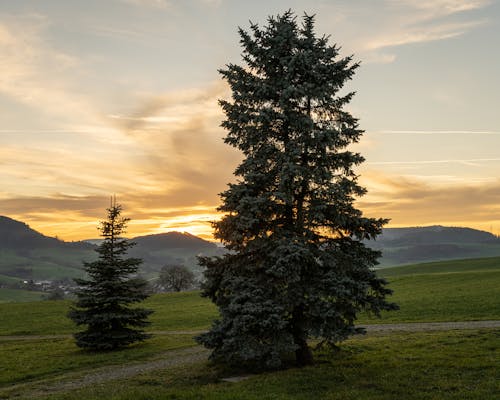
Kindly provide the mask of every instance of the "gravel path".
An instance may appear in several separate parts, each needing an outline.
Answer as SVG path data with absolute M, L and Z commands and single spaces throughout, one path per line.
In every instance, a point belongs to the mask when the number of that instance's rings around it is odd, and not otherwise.
M 500 320 L 486 320 L 482 321 L 469 321 L 447 322 L 433 322 L 386 324 L 381 324 L 359 325 L 367 329 L 367 333 L 374 332 L 381 332 L 404 331 L 412 332 L 425 331 L 447 330 L 462 329 L 498 328 L 500 328 Z
M 398 331 L 409 332 L 436 331 L 444 331 L 452 329 L 469 329 L 492 328 L 500 328 L 500 320 L 492 320 L 490 321 L 468 321 L 446 322 L 410 322 L 398 324 L 380 324 L 358 325 L 361 328 L 365 328 L 367 333 L 374 332 L 394 332 Z M 32 340 L 67 339 L 73 336 L 69 335 L 10 335 L 0 336 L 0 342 L 16 340 Z M 149 332 L 155 335 L 197 335 L 207 331 L 199 330 L 194 331 L 155 331 Z
M 407 331 L 411 332 L 441 330 L 464 329 L 493 328 L 500 328 L 500 320 L 483 320 L 479 321 L 438 322 L 418 322 L 412 323 L 382 324 L 356 325 L 366 329 L 368 333 L 377 332 Z M 72 338 L 71 334 L 63 334 L 59 335 L 10 335 L 0 336 L 0 341 L 34 340 L 57 339 Z M 197 335 L 206 332 L 203 330 L 179 330 L 175 331 L 150 331 L 154 335 Z
M 155 370 L 192 364 L 207 359 L 209 352 L 200 346 L 196 346 L 183 349 L 169 351 L 162 354 L 162 358 L 155 360 L 146 362 L 121 365 L 115 365 L 92 369 L 85 375 L 78 375 L 78 372 L 61 375 L 57 380 L 38 382 L 30 382 L 2 388 L 8 392 L 7 397 L 0 392 L 0 400 L 7 399 L 32 399 L 43 396 L 48 396 L 54 393 L 67 391 L 100 384 L 112 380 L 129 378 L 143 373 Z
M 63 339 L 72 338 L 72 334 L 51 334 L 49 335 L 8 335 L 0 336 L 0 342 L 5 341 L 31 340 L 42 340 L 59 339 Z M 194 336 L 207 331 L 204 330 L 181 330 L 177 331 L 147 331 L 154 335 L 192 335 Z
M 2 388 L 8 391 L 8 398 L 0 393 L 0 400 L 8 399 L 34 398 L 58 392 L 62 392 L 102 383 L 113 380 L 132 377 L 142 373 L 170 367 L 187 365 L 206 360 L 209 352 L 200 346 L 196 346 L 187 348 L 169 351 L 162 354 L 155 360 L 121 365 L 108 366 L 89 370 L 87 374 L 83 376 L 77 372 L 61 375 L 57 380 L 38 382 L 30 382 Z M 500 328 L 500 320 L 484 321 L 441 322 L 421 323 L 379 324 L 362 325 L 368 333 L 406 331 L 410 332 L 443 330 L 493 328 Z M 0 341 L 13 340 L 28 340 L 45 339 L 68 338 L 72 335 L 50 335 L 26 336 L 1 336 Z M 153 333 L 159 335 L 174 334 L 198 334 L 203 331 L 158 331 Z

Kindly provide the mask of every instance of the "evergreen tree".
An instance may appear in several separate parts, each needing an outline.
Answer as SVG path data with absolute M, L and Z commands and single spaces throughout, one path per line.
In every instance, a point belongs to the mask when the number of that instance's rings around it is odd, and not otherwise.
M 107 221 L 101 221 L 100 231 L 104 241 L 96 250 L 99 256 L 97 261 L 84 263 L 84 269 L 88 275 L 88 279 L 74 279 L 79 286 L 76 294 L 78 299 L 68 315 L 77 325 L 86 325 L 87 329 L 74 335 L 78 347 L 94 350 L 113 350 L 151 337 L 139 329 L 148 325 L 147 317 L 153 312 L 144 308 L 130 307 L 131 304 L 140 302 L 148 297 L 146 290 L 147 282 L 134 276 L 143 260 L 135 258 L 125 258 L 128 249 L 135 244 L 119 236 L 125 232 L 128 219 L 121 216 L 122 207 L 114 202 L 108 209 Z
M 324 343 L 333 345 L 362 330 L 354 326 L 357 312 L 365 310 L 373 313 L 398 308 L 384 299 L 391 292 L 373 270 L 380 253 L 365 246 L 365 241 L 376 238 L 387 220 L 367 218 L 353 204 L 356 198 L 365 194 L 366 190 L 358 184 L 354 168 L 365 160 L 361 155 L 346 149 L 350 144 L 358 142 L 363 132 L 358 126 L 358 121 L 344 109 L 354 93 L 339 94 L 358 66 L 351 57 L 339 58 L 339 48 L 328 44 L 328 37 L 317 37 L 314 31 L 314 17 L 305 15 L 300 25 L 291 11 L 270 19 L 264 29 L 253 23 L 250 32 L 239 29 L 245 66 L 230 64 L 220 72 L 232 90 L 232 101 L 220 100 L 226 118 L 221 125 L 228 131 L 224 142 L 241 150 L 245 157 L 235 171 L 238 180 L 221 194 L 223 204 L 217 209 L 226 215 L 214 225 L 216 238 L 220 239 L 231 252 L 221 257 L 199 259 L 206 268 L 204 292 L 220 309 L 220 317 L 209 332 L 198 337 L 198 341 L 212 350 L 212 360 L 241 365 L 245 364 L 267 368 L 279 368 L 287 354 L 294 354 L 299 366 L 314 362 L 307 342 L 308 338 L 319 338 Z

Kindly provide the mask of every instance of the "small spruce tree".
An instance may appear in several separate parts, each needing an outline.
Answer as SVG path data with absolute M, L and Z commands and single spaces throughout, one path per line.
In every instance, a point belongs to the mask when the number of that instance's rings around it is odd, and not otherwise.
M 387 220 L 364 217 L 354 205 L 356 199 L 367 191 L 358 184 L 354 168 L 365 160 L 361 155 L 346 149 L 363 135 L 357 120 L 344 109 L 354 93 L 339 94 L 358 66 L 351 57 L 339 58 L 339 47 L 328 45 L 328 38 L 315 36 L 314 17 L 305 15 L 300 25 L 291 10 L 280 16 L 269 18 L 265 28 L 252 24 L 250 33 L 240 29 L 244 66 L 231 64 L 220 72 L 232 90 L 232 101 L 219 101 L 227 118 L 221 124 L 228 131 L 225 142 L 243 151 L 244 159 L 234 172 L 238 179 L 221 196 L 223 204 L 217 209 L 226 215 L 214 224 L 216 237 L 231 251 L 221 257 L 199 259 L 206 268 L 204 292 L 219 308 L 220 316 L 209 332 L 198 337 L 198 341 L 212 350 L 212 360 L 238 365 L 246 364 L 262 368 L 279 368 L 287 354 L 294 354 L 298 365 L 310 364 L 314 360 L 307 339 L 316 338 L 333 345 L 362 330 L 354 326 L 358 312 L 365 310 L 378 315 L 381 310 L 396 309 L 396 305 L 386 302 L 385 296 L 391 293 L 383 279 L 377 277 L 373 269 L 380 254 L 364 244 L 377 236 Z
M 131 304 L 140 302 L 149 297 L 146 290 L 147 282 L 134 276 L 143 260 L 136 258 L 126 258 L 127 250 L 135 244 L 121 237 L 125 230 L 128 219 L 121 216 L 122 207 L 113 202 L 108 210 L 107 221 L 102 221 L 99 229 L 104 240 L 96 250 L 99 256 L 97 261 L 84 263 L 84 267 L 89 279 L 74 279 L 80 288 L 76 291 L 77 300 L 68 315 L 78 326 L 83 325 L 87 326 L 86 330 L 75 334 L 76 343 L 79 347 L 91 350 L 113 350 L 151 337 L 139 329 L 148 325 L 147 317 L 151 314 L 152 310 L 136 307 L 130 307 Z

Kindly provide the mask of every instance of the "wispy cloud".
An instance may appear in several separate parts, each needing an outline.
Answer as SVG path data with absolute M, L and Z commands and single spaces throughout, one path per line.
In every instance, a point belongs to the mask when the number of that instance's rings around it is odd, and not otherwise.
M 0 197 L 0 207 L 2 214 L 27 223 L 33 228 L 49 236 L 57 236 L 66 240 L 78 240 L 95 237 L 98 233 L 97 229 L 99 221 L 105 217 L 105 209 L 109 204 L 109 195 L 89 196 L 71 196 L 59 194 L 54 194 L 50 197 L 26 197 L 6 198 Z M 124 215 L 131 218 L 127 232 L 128 237 L 174 231 L 185 231 L 211 240 L 211 222 L 221 217 L 215 211 L 213 206 L 191 206 L 165 207 L 169 199 L 168 195 L 151 195 L 145 198 L 144 194 L 134 192 L 128 193 L 122 192 L 117 194 L 118 201 L 124 206 Z
M 46 33 L 51 26 L 51 22 L 47 17 L 37 14 L 28 14 L 24 15 L 2 15 L 0 22 L 0 51 L 2 58 L 0 65 L 0 92 L 8 98 L 15 104 L 20 104 L 30 109 L 31 114 L 43 116 L 48 120 L 58 121 L 52 125 L 56 129 L 70 126 L 77 121 L 97 122 L 99 118 L 92 100 L 84 94 L 78 83 L 86 73 L 80 59 L 74 55 L 52 47 L 46 37 Z M 36 128 L 44 129 L 40 125 Z
M 211 6 L 218 7 L 222 5 L 223 1 L 224 0 L 198 0 L 203 4 L 205 4 Z
M 478 17 L 470 12 L 487 7 L 492 2 L 488 0 L 438 0 L 434 1 L 402 0 L 387 0 L 383 7 L 375 8 L 372 4 L 366 9 L 372 14 L 366 18 L 373 22 L 365 27 L 364 32 L 359 39 L 355 40 L 355 46 L 366 62 L 381 63 L 392 63 L 396 58 L 395 49 L 401 46 L 452 39 L 463 35 L 488 22 L 486 19 Z
M 378 131 L 371 131 L 367 134 L 398 134 L 421 135 L 437 135 L 441 134 L 445 135 L 450 134 L 455 134 L 459 135 L 463 134 L 470 135 L 500 135 L 500 131 L 482 130 L 382 130 Z
M 110 146 L 94 146 L 94 142 L 86 140 L 84 135 L 73 134 L 75 143 L 51 148 L 50 142 L 40 147 L 21 149 L 16 144 L 0 149 L 0 158 L 6 165 L 6 171 L 17 171 L 2 189 L 0 208 L 12 216 L 27 220 L 39 229 L 55 233 L 64 238 L 76 238 L 94 231 L 88 220 L 95 221 L 96 203 L 101 203 L 101 214 L 107 204 L 108 194 L 117 193 L 132 220 L 131 234 L 154 233 L 172 230 L 187 230 L 191 233 L 209 237 L 211 230 L 210 221 L 219 217 L 215 210 L 219 201 L 217 194 L 225 189 L 227 183 L 233 179 L 232 173 L 241 156 L 222 142 L 223 131 L 219 126 L 222 115 L 216 99 L 228 96 L 227 86 L 217 83 L 202 89 L 194 89 L 149 96 L 143 95 L 138 98 L 136 108 L 106 117 L 108 126 L 121 134 L 122 140 L 118 140 Z M 57 214 L 57 210 L 74 215 L 71 223 L 64 227 L 50 216 L 51 211 Z M 26 192 L 15 188 L 21 178 L 32 182 Z M 81 229 L 71 232 L 81 222 Z M 35 191 L 40 195 L 34 197 L 29 195 Z M 45 139 L 51 135 L 47 131 Z M 74 144 L 79 147 L 77 153 Z
M 117 0 L 120 2 L 125 3 L 136 6 L 143 7 L 162 9 L 166 9 L 172 6 L 171 1 L 165 0 Z
M 421 43 L 449 39 L 460 36 L 475 27 L 484 23 L 484 21 L 472 21 L 474 22 L 450 23 L 444 23 L 432 26 L 408 26 L 390 33 L 386 35 L 382 35 L 367 42 L 365 46 L 365 50 L 377 50 L 386 48 L 418 43 Z
M 0 162 L 3 168 L 0 201 L 1 213 L 26 221 L 44 232 L 68 238 L 82 237 L 86 231 L 93 237 L 95 218 L 102 215 L 109 194 L 116 193 L 122 198 L 130 216 L 136 220 L 132 228 L 134 234 L 188 228 L 193 233 L 206 235 L 210 231 L 209 220 L 216 218 L 217 195 L 232 178 L 232 172 L 240 157 L 221 141 L 223 134 L 219 126 L 222 114 L 216 100 L 227 95 L 228 89 L 220 82 L 201 89 L 192 89 L 160 94 L 146 94 L 136 97 L 136 106 L 129 110 L 117 104 L 111 114 L 99 109 L 98 103 L 82 95 L 78 82 L 82 67 L 79 60 L 49 45 L 45 35 L 51 22 L 41 15 L 4 17 L 0 23 L 0 49 L 3 58 L 0 64 L 0 91 L 12 101 L 23 104 L 55 121 L 52 127 L 23 128 L 20 124 L 14 129 L 3 128 L 0 132 Z M 67 218 L 66 225 L 59 218 L 63 215 Z
M 143 98 L 134 110 L 117 115 L 110 116 L 110 120 L 127 135 L 136 141 L 136 146 L 140 147 L 144 153 L 142 169 L 147 171 L 152 178 L 157 180 L 160 187 L 169 182 L 179 198 L 187 204 L 195 204 L 202 201 L 216 204 L 217 198 L 216 194 L 224 189 L 226 183 L 233 179 L 232 172 L 240 159 L 240 155 L 222 142 L 224 132 L 219 126 L 223 115 L 217 103 L 217 99 L 228 95 L 228 89 L 223 83 L 217 83 L 206 88 L 181 91 Z
M 395 226 L 424 225 L 434 224 L 472 226 L 489 229 L 490 225 L 500 224 L 500 183 L 499 179 L 466 184 L 449 182 L 445 187 L 441 182 L 437 183 L 406 177 L 386 174 L 373 171 L 365 181 L 370 193 L 357 204 L 369 215 L 391 218 L 391 224 Z
M 457 164 L 475 165 L 476 163 L 493 162 L 499 162 L 500 158 L 484 158 L 482 159 L 453 159 L 431 160 L 415 160 L 393 161 L 367 162 L 366 165 L 404 165 L 409 164 L 413 165 L 422 164 L 453 164 L 453 163 Z
M 488 5 L 493 1 L 490 0 L 388 0 L 389 3 L 409 6 L 418 10 L 425 11 L 427 16 L 434 17 L 438 17 L 472 10 L 482 8 Z

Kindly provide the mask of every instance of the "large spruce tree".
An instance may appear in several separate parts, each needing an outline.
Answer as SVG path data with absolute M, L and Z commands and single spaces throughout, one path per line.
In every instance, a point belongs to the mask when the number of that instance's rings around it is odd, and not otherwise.
M 387 220 L 367 218 L 353 204 L 356 198 L 365 194 L 365 189 L 358 184 L 354 168 L 364 161 L 363 156 L 348 149 L 349 145 L 359 141 L 363 131 L 358 128 L 358 120 L 345 110 L 354 93 L 339 94 L 358 66 L 351 57 L 339 58 L 339 47 L 328 44 L 328 37 L 317 37 L 314 31 L 314 17 L 305 15 L 299 24 L 291 11 L 270 19 L 264 29 L 253 23 L 250 32 L 239 29 L 243 51 L 244 66 L 231 64 L 220 72 L 232 90 L 232 101 L 219 101 L 227 117 L 221 125 L 227 130 L 225 142 L 241 150 L 245 157 L 235 171 L 237 182 L 221 195 L 223 203 L 218 209 L 226 214 L 220 222 L 215 222 L 215 237 L 221 240 L 231 252 L 222 257 L 200 259 L 206 268 L 204 292 L 220 309 L 220 317 L 209 332 L 198 337 L 198 341 L 213 350 L 211 359 L 233 364 L 273 368 L 280 367 L 286 354 L 294 354 L 299 365 L 310 364 L 313 360 L 308 338 L 318 338 L 327 343 L 334 344 L 361 330 L 354 326 L 358 312 L 366 310 L 375 314 L 398 307 L 384 299 L 391 292 L 373 270 L 380 254 L 364 244 L 377 236 Z
M 148 325 L 147 318 L 153 311 L 137 307 L 131 307 L 132 304 L 140 302 L 148 297 L 146 289 L 147 282 L 134 276 L 143 260 L 135 258 L 126 258 L 127 250 L 135 244 L 121 237 L 125 230 L 128 219 L 121 216 L 122 207 L 113 202 L 108 211 L 107 220 L 101 222 L 100 231 L 104 240 L 96 250 L 99 256 L 97 261 L 84 263 L 84 267 L 89 279 L 74 279 L 80 287 L 76 293 L 78 299 L 68 315 L 77 325 L 87 325 L 86 330 L 75 334 L 76 343 L 79 347 L 92 350 L 113 350 L 151 337 L 140 329 Z

